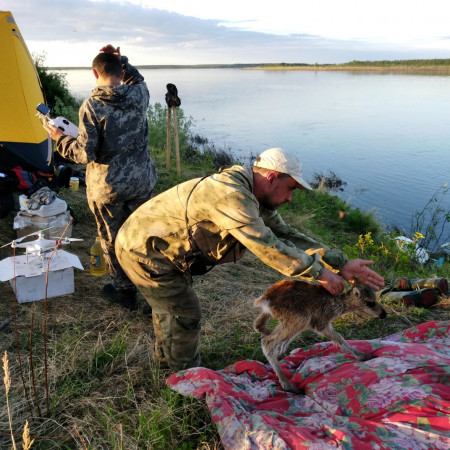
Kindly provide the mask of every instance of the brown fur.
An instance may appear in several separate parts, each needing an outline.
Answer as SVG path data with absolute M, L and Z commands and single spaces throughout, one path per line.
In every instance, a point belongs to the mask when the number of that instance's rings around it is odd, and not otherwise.
M 312 330 L 319 334 L 324 336 L 353 354 L 356 358 L 362 361 L 372 359 L 372 355 L 363 353 L 350 346 L 332 327 L 331 322 L 344 314 L 351 312 L 365 314 L 375 318 L 386 318 L 386 313 L 382 306 L 377 302 L 375 293 L 372 289 L 357 281 L 351 289 L 338 296 L 333 296 L 320 286 L 316 286 L 305 282 L 294 280 L 283 280 L 273 285 L 260 297 L 254 301 L 254 307 L 260 307 L 264 310 L 254 322 L 254 328 L 265 336 L 261 342 L 263 352 L 277 375 L 284 390 L 299 393 L 304 393 L 304 391 L 292 385 L 280 368 L 278 359 L 287 349 L 291 341 L 300 333 L 307 330 Z M 280 322 L 273 331 L 268 329 L 267 322 L 272 316 Z

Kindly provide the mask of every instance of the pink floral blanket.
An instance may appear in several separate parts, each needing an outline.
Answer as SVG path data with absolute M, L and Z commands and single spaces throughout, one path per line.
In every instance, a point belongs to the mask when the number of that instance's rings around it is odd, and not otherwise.
M 425 323 L 384 338 L 367 341 L 350 341 L 358 350 L 376 355 L 374 360 L 360 362 L 330 343 L 322 343 L 294 351 L 282 361 L 282 367 L 293 383 L 306 390 L 306 395 L 295 395 L 282 390 L 270 365 L 250 360 L 238 362 L 222 370 L 215 371 L 200 367 L 177 372 L 167 379 L 168 386 L 181 394 L 206 400 L 225 449 L 353 449 L 450 449 L 450 321 Z

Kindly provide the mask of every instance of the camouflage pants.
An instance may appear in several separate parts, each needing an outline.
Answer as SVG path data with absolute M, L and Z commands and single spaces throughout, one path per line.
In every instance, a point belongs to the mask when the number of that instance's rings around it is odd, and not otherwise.
M 197 350 L 201 328 L 200 323 L 202 314 L 199 299 L 191 284 L 191 278 L 176 270 L 163 273 L 157 271 L 143 262 L 137 260 L 124 251 L 117 244 L 116 249 L 117 256 L 122 266 L 129 278 L 137 287 L 152 308 L 153 322 L 155 337 L 155 359 L 160 360 L 165 359 L 171 369 L 180 370 L 200 365 L 200 357 Z
M 118 261 L 115 252 L 115 239 L 120 228 L 133 211 L 137 209 L 146 199 L 133 200 L 117 205 L 105 204 L 89 201 L 89 206 L 94 215 L 96 221 L 98 234 L 101 238 L 101 243 L 105 258 L 105 261 L 116 288 L 121 289 L 127 289 L 134 286 L 123 270 Z

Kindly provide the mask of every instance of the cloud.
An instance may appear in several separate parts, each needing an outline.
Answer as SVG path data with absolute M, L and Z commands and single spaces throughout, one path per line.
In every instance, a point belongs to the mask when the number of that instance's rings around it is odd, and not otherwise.
M 293 48 L 312 45 L 313 38 L 306 36 L 283 37 L 247 31 L 221 26 L 220 20 L 194 18 L 163 10 L 143 8 L 137 5 L 126 3 L 121 3 L 62 0 L 57 1 L 41 0 L 37 9 L 35 3 L 29 0 L 22 0 L 12 12 L 25 39 L 29 46 L 36 49 L 37 45 L 46 46 L 40 51 L 47 51 L 49 58 L 56 59 L 48 53 L 57 46 L 62 48 L 65 44 L 69 53 L 71 47 L 86 43 L 88 47 L 99 47 L 108 42 L 120 45 L 125 52 L 127 46 L 140 59 L 135 63 L 144 64 L 155 64 L 162 63 L 175 64 L 257 62 L 272 61 L 271 50 L 277 51 L 291 61 L 293 57 L 288 54 Z M 60 54 L 60 58 L 71 59 L 66 55 Z
M 367 60 L 445 57 L 445 49 L 449 50 L 449 39 L 442 37 L 439 45 L 431 45 L 424 41 L 415 48 L 403 43 L 394 45 L 382 40 L 372 42 L 369 38 L 326 37 L 311 26 L 304 25 L 305 32 L 294 32 L 293 24 L 290 34 L 258 30 L 257 23 L 263 23 L 262 9 L 246 12 L 236 7 L 240 15 L 235 20 L 230 10 L 222 18 L 212 10 L 205 11 L 203 19 L 185 15 L 189 9 L 186 2 L 166 1 L 168 7 L 172 5 L 182 8 L 184 15 L 177 12 L 174 6 L 171 11 L 144 6 L 155 2 L 130 1 L 84 0 L 23 0 L 15 2 L 12 12 L 32 53 L 46 54 L 46 63 L 50 66 L 89 66 L 98 49 L 107 42 L 119 46 L 135 65 L 169 64 L 248 63 L 271 62 L 336 63 L 359 59 Z M 275 18 L 286 17 L 286 23 L 292 24 L 293 12 L 286 8 L 286 0 L 280 0 L 280 8 Z M 308 18 L 306 12 L 300 17 L 303 22 L 315 17 L 317 7 Z M 270 13 L 275 14 L 277 6 L 271 5 Z M 330 21 L 330 15 L 323 16 L 322 22 Z M 193 0 L 191 10 L 199 5 Z M 4 0 L 0 0 L 0 9 L 4 7 Z M 344 11 L 343 18 L 347 19 L 347 11 Z M 222 4 L 222 9 L 229 7 Z

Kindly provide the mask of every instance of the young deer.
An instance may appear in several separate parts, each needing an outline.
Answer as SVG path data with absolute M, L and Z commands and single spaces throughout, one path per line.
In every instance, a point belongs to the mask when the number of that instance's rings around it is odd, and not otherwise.
M 377 302 L 375 292 L 367 286 L 356 280 L 354 285 L 346 292 L 338 296 L 334 296 L 329 293 L 323 287 L 296 280 L 283 280 L 273 285 L 260 297 L 254 301 L 254 307 L 260 307 L 264 310 L 254 322 L 254 329 L 265 335 L 261 342 L 264 354 L 276 373 L 284 390 L 300 394 L 305 394 L 303 390 L 293 385 L 283 373 L 279 364 L 278 357 L 286 351 L 288 346 L 295 336 L 304 331 L 311 330 L 328 338 L 348 351 L 361 361 L 372 359 L 373 355 L 362 353 L 351 346 L 332 327 L 331 322 L 342 315 L 349 312 L 364 313 L 375 318 L 386 318 L 386 313 L 382 306 Z M 267 323 L 271 316 L 280 322 L 273 331 L 268 329 Z

